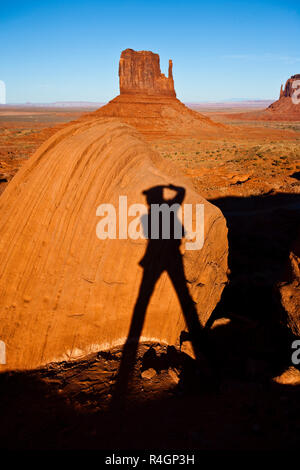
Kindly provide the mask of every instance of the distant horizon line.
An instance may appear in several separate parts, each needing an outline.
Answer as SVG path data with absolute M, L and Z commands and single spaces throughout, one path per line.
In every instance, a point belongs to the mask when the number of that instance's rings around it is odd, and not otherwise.
M 16 102 L 0 103 L 0 107 L 11 106 L 39 106 L 52 105 L 64 106 L 69 105 L 73 106 L 84 105 L 95 105 L 93 106 L 103 105 L 109 102 L 111 100 L 105 101 L 72 101 L 60 101 L 38 102 L 29 102 L 31 101 L 23 102 Z M 260 102 L 274 102 L 279 98 L 258 98 L 254 99 L 246 98 L 230 98 L 232 99 L 210 100 L 195 100 L 183 101 L 183 103 L 188 105 L 209 104 L 216 104 L 231 103 L 235 104 L 251 102 L 253 103 Z

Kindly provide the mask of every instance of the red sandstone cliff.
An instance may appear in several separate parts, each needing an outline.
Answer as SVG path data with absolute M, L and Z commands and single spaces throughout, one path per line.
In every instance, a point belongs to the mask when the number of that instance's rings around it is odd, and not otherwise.
M 169 73 L 168 77 L 161 73 L 159 55 L 149 51 L 135 51 L 131 49 L 126 49 L 121 54 L 119 66 L 119 74 L 120 94 L 146 94 L 151 95 L 176 96 L 174 88 L 174 83 L 172 73 L 172 60 L 169 61 Z
M 284 90 L 283 87 L 283 85 L 281 85 L 280 96 L 280 98 L 285 97 L 292 97 L 292 96 L 297 88 L 299 88 L 299 85 L 298 87 L 296 83 L 294 86 L 294 82 L 297 82 L 295 81 L 300 80 L 300 74 L 295 74 L 297 75 L 293 75 L 290 79 L 287 80 Z M 271 104 L 270 107 L 272 106 Z
M 277 115 L 284 120 L 290 118 L 293 120 L 300 120 L 300 74 L 296 74 L 287 80 L 285 87 L 281 86 L 280 92 L 279 99 L 273 103 L 267 108 L 266 112 L 271 113 L 276 116 Z

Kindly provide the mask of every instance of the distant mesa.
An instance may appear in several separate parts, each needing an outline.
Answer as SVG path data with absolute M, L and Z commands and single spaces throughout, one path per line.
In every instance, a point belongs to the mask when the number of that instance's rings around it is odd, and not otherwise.
M 265 116 L 270 116 L 270 120 L 295 121 L 300 121 L 300 74 L 298 73 L 287 80 L 285 87 L 281 86 L 279 95 L 279 99 L 270 105 L 265 111 Z
M 281 86 L 279 95 L 279 99 L 270 105 L 262 114 L 263 119 L 277 120 L 298 121 L 300 120 L 300 74 L 292 75 L 287 81 L 284 88 L 282 84 Z
M 288 79 L 284 88 L 282 84 L 281 86 L 278 100 L 270 104 L 266 109 L 259 111 L 242 113 L 228 114 L 227 117 L 236 119 L 251 120 L 274 121 L 300 121 L 300 74 L 295 74 Z
M 292 97 L 297 87 L 298 86 L 293 86 L 293 84 L 296 80 L 300 80 L 300 74 L 295 74 L 297 75 L 293 75 L 290 79 L 287 80 L 284 90 L 282 84 L 281 86 L 279 99 L 283 98 L 284 97 Z
M 285 114 L 295 118 L 296 120 L 300 120 L 300 74 L 296 74 L 287 80 L 285 87 L 281 86 L 279 97 L 277 101 L 271 104 L 267 110 L 277 114 L 285 115 Z
M 206 130 L 210 133 L 217 133 L 224 125 L 215 123 L 209 118 L 185 106 L 181 101 L 176 98 L 173 75 L 173 62 L 169 60 L 168 77 L 161 72 L 159 55 L 150 51 L 135 51 L 131 49 L 127 49 L 121 52 L 119 67 L 119 76 L 120 94 L 110 102 L 93 113 L 86 115 L 81 119 L 93 117 L 111 117 L 116 118 L 136 128 L 147 137 L 158 137 L 164 135 L 172 136 L 197 134 Z

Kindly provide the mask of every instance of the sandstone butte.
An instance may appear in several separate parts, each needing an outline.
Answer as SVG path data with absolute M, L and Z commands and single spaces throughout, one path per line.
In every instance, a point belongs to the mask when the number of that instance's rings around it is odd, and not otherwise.
M 300 74 L 296 74 L 287 80 L 285 87 L 281 86 L 278 100 L 273 103 L 265 110 L 261 111 L 242 113 L 235 114 L 234 118 L 239 118 L 247 120 L 255 120 L 278 121 L 300 121 Z M 292 97 L 295 92 L 294 97 L 298 100 L 298 104 L 294 104 Z M 229 114 L 229 118 L 234 116 Z
M 145 254 L 147 240 L 117 239 L 99 240 L 96 235 L 96 227 L 100 219 L 95 213 L 101 203 L 113 203 L 117 208 L 119 195 L 127 195 L 129 204 L 146 202 L 142 191 L 158 185 L 174 184 L 186 188 L 185 203 L 204 204 L 205 221 L 204 246 L 201 250 L 185 251 L 183 261 L 190 294 L 194 300 L 199 320 L 204 326 L 218 302 L 227 279 L 227 229 L 225 220 L 220 210 L 202 198 L 178 170 L 152 150 L 136 130 L 114 119 L 96 117 L 68 125 L 46 141 L 20 170 L 0 197 L 0 339 L 6 343 L 8 364 L 0 366 L 0 370 L 21 370 L 32 369 L 52 362 L 75 359 L 96 351 L 106 350 L 125 343 L 144 269 L 138 264 Z M 179 345 L 179 335 L 186 327 L 177 296 L 167 274 L 163 272 L 151 298 L 140 340 L 164 344 Z
M 298 337 L 300 336 L 300 235 L 294 244 L 291 250 L 285 272 L 282 281 L 277 286 L 283 311 L 284 319 L 283 317 L 284 324 L 288 325 L 294 335 Z
M 285 87 L 281 86 L 279 98 L 276 102 L 272 103 L 266 111 L 282 117 L 283 121 L 285 116 L 288 116 L 292 119 L 296 120 L 300 120 L 300 74 L 296 74 L 287 80 Z M 292 98 L 294 96 L 298 100 L 298 104 L 294 103 Z
M 117 118 L 136 128 L 147 137 L 176 136 L 182 136 L 194 134 L 200 135 L 206 133 L 217 135 L 226 126 L 214 122 L 209 118 L 186 107 L 176 96 L 173 77 L 173 65 L 170 59 L 169 64 L 168 77 L 161 73 L 159 55 L 149 51 L 135 51 L 131 49 L 122 50 L 119 66 L 119 78 L 120 94 L 103 107 L 92 113 L 83 117 L 84 120 L 93 117 L 110 117 Z

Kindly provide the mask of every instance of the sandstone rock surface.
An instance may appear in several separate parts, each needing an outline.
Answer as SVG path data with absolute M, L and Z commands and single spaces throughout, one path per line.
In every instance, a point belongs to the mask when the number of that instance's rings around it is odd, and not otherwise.
M 0 369 L 32 369 L 53 361 L 68 360 L 83 356 L 91 352 L 108 349 L 123 344 L 126 339 L 134 307 L 138 295 L 143 270 L 139 263 L 145 252 L 147 240 L 117 239 L 98 240 L 95 231 L 100 218 L 96 216 L 97 207 L 103 203 L 110 203 L 117 207 L 120 195 L 127 195 L 128 204 L 145 202 L 144 190 L 157 185 L 176 184 L 186 189 L 185 203 L 204 203 L 205 215 L 205 241 L 202 249 L 183 253 L 183 260 L 188 287 L 195 304 L 200 322 L 204 325 L 219 300 L 226 280 L 227 260 L 227 230 L 225 220 L 220 210 L 203 199 L 181 175 L 178 170 L 152 151 L 136 131 L 113 119 L 95 119 L 69 125 L 46 141 L 17 174 L 0 198 L 0 339 L 5 342 L 7 349 L 7 364 Z M 177 344 L 182 330 L 186 328 L 177 296 L 168 276 L 165 272 L 157 283 L 147 311 L 141 339 L 168 344 Z
M 293 246 L 290 253 L 283 280 L 278 285 L 280 296 L 281 304 L 286 315 L 285 321 L 286 321 L 291 330 L 296 336 L 300 336 L 300 236 Z
M 287 385 L 298 386 L 300 385 L 300 371 L 291 365 L 287 370 L 282 373 L 281 375 L 274 378 L 273 381 L 279 384 Z

